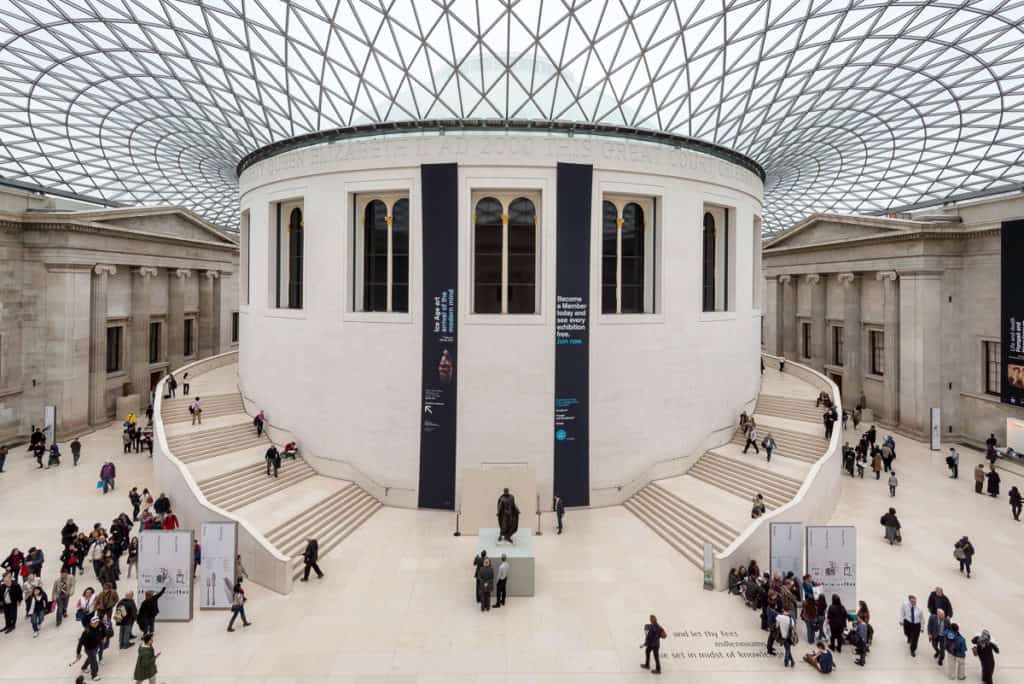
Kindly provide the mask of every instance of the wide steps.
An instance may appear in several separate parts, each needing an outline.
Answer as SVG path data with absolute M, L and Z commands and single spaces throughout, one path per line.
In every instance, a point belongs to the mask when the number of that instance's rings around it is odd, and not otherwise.
M 201 403 L 203 408 L 202 415 L 204 419 L 212 418 L 235 414 L 245 414 L 243 403 L 239 394 L 232 393 L 230 394 L 202 396 Z M 161 415 L 165 423 L 177 423 L 191 421 L 192 414 L 187 410 L 194 397 L 188 397 L 180 399 L 166 400 L 162 403 Z
M 706 454 L 691 467 L 687 474 L 709 484 L 736 495 L 751 499 L 757 494 L 761 494 L 768 508 L 777 508 L 785 504 L 791 499 L 793 495 L 787 495 L 772 481 L 762 478 L 751 469 L 747 471 L 740 469 L 727 468 L 712 460 L 709 460 Z
M 824 406 L 815 406 L 815 400 L 786 397 L 771 395 L 759 394 L 754 413 L 809 422 L 821 423 L 823 414 L 826 410 Z
M 718 469 L 748 478 L 760 484 L 764 487 L 789 498 L 795 496 L 802 484 L 799 480 L 742 461 L 736 458 L 724 455 L 712 450 L 704 454 L 702 460 Z
M 317 472 L 303 460 L 286 468 L 282 467 L 277 478 L 265 476 L 265 466 L 263 471 L 254 473 L 240 480 L 221 485 L 221 488 L 211 493 L 203 490 L 204 495 L 213 504 L 229 510 L 237 509 L 315 476 Z
M 255 429 L 249 422 L 216 428 L 200 429 L 168 437 L 168 444 L 173 454 L 186 463 L 223 454 L 242 450 L 270 443 L 266 436 L 257 436 Z
M 782 429 L 771 426 L 759 425 L 757 429 L 758 435 L 758 448 L 761 453 L 765 452 L 760 443 L 770 431 L 776 441 L 776 447 L 773 455 L 782 456 L 802 461 L 808 463 L 815 463 L 823 456 L 828 447 L 828 442 L 822 438 L 804 433 Z M 730 442 L 745 448 L 746 438 L 738 428 Z

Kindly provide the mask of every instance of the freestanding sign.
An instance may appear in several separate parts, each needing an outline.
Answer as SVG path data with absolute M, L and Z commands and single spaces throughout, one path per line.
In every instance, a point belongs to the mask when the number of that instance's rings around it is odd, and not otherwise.
M 777 570 L 784 578 L 788 572 L 792 572 L 796 577 L 803 577 L 803 527 L 801 523 L 770 522 L 769 526 L 770 532 L 770 571 L 773 577 Z
M 936 451 L 941 449 L 941 410 L 937 407 L 930 408 L 930 449 Z
M 557 167 L 556 268 L 555 307 L 555 398 L 553 431 L 554 447 L 554 490 L 568 506 L 589 506 L 589 310 L 591 206 L 593 175 L 593 166 L 559 163 Z
M 56 406 L 50 405 L 45 405 L 44 412 L 43 431 L 47 444 L 53 444 L 56 439 L 56 425 L 57 419 Z
M 198 585 L 200 609 L 230 609 L 233 598 L 235 563 L 237 552 L 237 522 L 204 522 L 201 526 L 200 535 L 201 557 Z
M 1001 398 L 1003 402 L 1019 406 L 1024 405 L 1024 284 L 1020 276 L 1020 266 L 1024 259 L 1024 220 L 1002 222 L 1001 231 L 1001 370 Z
M 139 533 L 138 586 L 137 602 L 141 603 L 149 590 L 155 593 L 166 590 L 159 600 L 160 611 L 158 619 L 162 621 L 190 621 L 192 617 L 192 568 L 194 537 L 192 530 L 145 530 Z
M 855 611 L 857 606 L 856 577 L 857 566 L 856 545 L 856 528 L 852 526 L 806 526 L 806 567 L 814 582 L 819 584 L 826 597 L 837 594 L 846 608 L 851 611 Z
M 458 367 L 457 342 L 458 272 L 458 173 L 456 164 L 428 164 L 421 167 L 423 275 L 422 394 L 419 410 L 421 423 L 418 503 L 419 507 L 455 510 L 457 389 Z

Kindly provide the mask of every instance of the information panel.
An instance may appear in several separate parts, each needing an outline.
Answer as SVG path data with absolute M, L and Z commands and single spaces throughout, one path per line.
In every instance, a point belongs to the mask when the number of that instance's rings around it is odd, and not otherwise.
M 568 506 L 589 506 L 589 313 L 591 208 L 593 173 L 593 166 L 559 163 L 557 167 L 557 193 L 555 323 L 555 373 L 554 440 L 554 490 Z
M 166 590 L 159 600 L 159 621 L 188 621 L 192 619 L 192 567 L 194 536 L 193 530 L 144 530 L 139 533 L 138 582 L 137 603 L 141 603 L 148 590 L 156 593 Z
M 423 297 L 421 429 L 418 503 L 420 507 L 454 510 L 455 494 L 457 394 L 458 362 L 457 358 L 458 254 L 457 206 L 458 202 L 458 173 L 456 164 L 430 164 L 421 166 L 422 199 Z
M 1003 402 L 1019 406 L 1024 404 L 1024 279 L 1020 278 L 1021 266 L 1024 261 L 1024 220 L 1002 222 L 1001 233 L 1001 318 L 1002 338 L 1001 342 L 1002 368 L 1001 397 Z
M 857 608 L 856 575 L 857 562 L 856 549 L 856 528 L 852 526 L 808 526 L 806 534 L 806 567 L 814 582 L 820 584 L 828 602 L 831 602 L 831 594 L 838 594 L 848 611 L 854 612 Z
M 803 576 L 803 527 L 801 523 L 770 522 L 770 571 L 774 577 L 775 572 L 779 572 L 784 578 L 790 571 L 798 578 Z
M 237 522 L 206 522 L 201 525 L 200 537 L 201 557 L 198 584 L 200 609 L 230 609 L 233 597 L 235 562 L 237 551 Z

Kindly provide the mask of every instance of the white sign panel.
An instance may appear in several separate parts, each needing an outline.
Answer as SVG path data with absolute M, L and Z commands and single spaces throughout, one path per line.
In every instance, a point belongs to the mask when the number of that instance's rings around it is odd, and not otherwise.
M 233 597 L 235 560 L 236 556 L 237 522 L 206 522 L 201 525 L 200 539 L 201 559 L 197 589 L 199 593 L 199 605 L 201 609 L 230 609 Z
M 192 530 L 145 530 L 139 533 L 138 584 L 137 603 L 141 603 L 148 591 L 156 593 L 166 590 L 159 600 L 159 621 L 188 621 L 192 619 L 192 564 L 194 539 Z
M 831 604 L 831 594 L 838 594 L 847 610 L 853 612 L 857 610 L 856 575 L 857 566 L 856 543 L 856 528 L 852 526 L 808 526 L 806 534 L 806 558 L 807 574 L 811 575 L 813 581 L 820 584 L 827 601 Z
M 53 444 L 55 440 L 56 412 L 56 406 L 48 405 L 44 407 L 44 422 L 43 431 L 47 445 Z
M 775 572 L 779 572 L 784 578 L 790 571 L 798 578 L 803 576 L 803 529 L 801 523 L 770 522 L 770 571 L 773 577 Z
M 930 446 L 931 450 L 941 450 L 941 417 L 940 408 L 936 407 L 931 407 L 930 412 L 931 425 L 930 428 Z
M 1014 449 L 1014 451 L 1024 454 L 1024 420 L 1012 418 L 1007 418 L 1006 432 L 1007 436 L 1007 446 Z

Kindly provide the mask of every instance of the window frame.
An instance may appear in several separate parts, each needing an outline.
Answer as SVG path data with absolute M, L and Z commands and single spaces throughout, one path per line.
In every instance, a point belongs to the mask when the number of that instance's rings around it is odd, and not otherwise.
M 148 328 L 149 333 L 148 340 L 148 361 L 149 365 L 153 365 L 161 363 L 164 359 L 164 354 L 165 346 L 163 338 L 164 329 L 163 320 L 150 320 Z M 156 334 L 154 338 L 154 326 L 156 326 Z
M 813 334 L 811 322 L 802 320 L 799 321 L 801 336 L 801 355 L 803 359 L 808 359 L 812 358 L 812 336 Z
M 239 342 L 240 334 L 240 311 L 233 311 L 231 314 L 231 344 L 236 344 Z
M 473 186 L 469 192 L 469 247 L 468 251 L 469 277 L 469 315 L 475 317 L 494 316 L 520 318 L 540 315 L 543 277 L 542 269 L 543 205 L 543 188 L 530 188 Z M 509 208 L 512 202 L 522 198 L 534 203 L 534 303 L 532 312 L 508 312 L 510 259 L 509 232 Z M 476 255 L 477 233 L 476 211 L 479 202 L 487 198 L 493 198 L 501 204 L 501 255 L 500 312 L 478 312 L 476 295 L 477 283 Z
M 267 308 L 276 312 L 293 312 L 300 315 L 305 309 L 304 286 L 306 241 L 304 227 L 306 212 L 303 196 L 293 196 L 286 198 L 276 199 L 268 203 L 268 293 Z M 301 213 L 302 251 L 300 255 L 302 274 L 299 284 L 300 292 L 298 299 L 298 306 L 291 306 L 293 282 L 290 271 L 293 259 L 291 240 L 286 238 L 292 211 L 297 208 Z
M 184 318 L 183 329 L 183 357 L 187 359 L 194 358 L 197 353 L 197 340 L 198 316 L 195 314 L 186 314 Z
M 1002 397 L 1002 346 L 1000 340 L 982 340 L 982 390 L 985 395 Z M 994 376 L 992 376 L 992 364 L 996 365 Z M 995 390 L 992 389 L 993 377 L 995 381 Z M 992 354 L 994 349 L 996 353 Z
M 596 213 L 596 269 L 592 267 L 593 275 L 597 281 L 597 301 L 594 307 L 601 317 L 616 320 L 638 316 L 656 316 L 661 314 L 660 267 L 661 252 L 660 207 L 663 201 L 661 195 L 621 190 L 602 189 L 597 198 Z M 635 312 L 622 312 L 622 230 L 624 209 L 630 204 L 637 204 L 644 213 L 643 242 L 643 310 Z M 616 306 L 614 312 L 605 312 L 604 305 L 603 261 L 605 257 L 603 247 L 604 205 L 607 201 L 615 206 L 617 218 L 616 253 Z
M 844 367 L 845 325 L 837 324 L 830 324 L 831 348 L 832 365 L 839 368 Z
M 251 280 L 252 276 L 251 259 L 252 254 L 251 245 L 251 212 L 247 207 L 241 210 L 240 221 L 239 239 L 240 253 L 240 306 L 249 306 L 251 302 L 252 285 Z
M 701 202 L 701 208 L 698 221 L 700 252 L 698 273 L 700 279 L 699 294 L 699 311 L 702 317 L 733 317 L 738 310 L 737 302 L 738 294 L 736 277 L 737 269 L 737 228 L 739 216 L 738 208 L 720 199 L 706 199 Z M 706 308 L 705 237 L 705 218 L 712 210 L 720 211 L 725 225 L 724 231 L 716 224 L 715 228 L 716 234 L 714 255 L 715 271 L 713 280 L 715 306 L 710 309 Z M 724 239 L 717 239 L 720 231 Z M 722 265 L 720 276 L 717 268 Z M 722 305 L 717 304 L 720 298 Z
M 407 189 L 395 190 L 362 190 L 350 193 L 352 213 L 350 220 L 350 236 L 349 245 L 352 251 L 349 259 L 351 294 L 347 309 L 354 313 L 376 316 L 396 314 L 406 316 L 413 304 L 412 300 L 413 210 L 412 193 Z M 386 257 L 388 266 L 386 280 L 386 310 L 366 310 L 365 305 L 365 212 L 370 203 L 378 200 L 383 202 L 387 209 L 386 218 L 393 218 L 395 206 L 402 199 L 408 203 L 408 248 L 406 273 L 407 303 L 406 310 L 394 310 L 394 280 L 393 221 L 387 221 L 387 240 Z
M 106 372 L 109 375 L 113 375 L 126 372 L 125 363 L 125 325 L 121 323 L 108 324 L 106 326 L 105 338 L 106 346 L 106 358 L 105 362 Z M 116 366 L 112 368 L 110 363 L 112 358 L 111 343 L 111 331 L 116 329 L 120 332 L 116 335 L 117 341 Z
M 763 239 L 762 235 L 763 225 L 763 220 L 760 215 L 754 214 L 752 224 L 752 276 L 751 309 L 755 312 L 760 312 L 762 308 L 762 302 L 764 282 L 763 271 Z
M 868 336 L 869 368 L 870 374 L 880 377 L 885 377 L 885 340 L 884 329 L 874 328 L 867 329 Z

